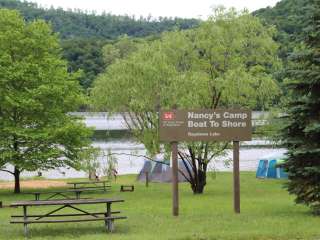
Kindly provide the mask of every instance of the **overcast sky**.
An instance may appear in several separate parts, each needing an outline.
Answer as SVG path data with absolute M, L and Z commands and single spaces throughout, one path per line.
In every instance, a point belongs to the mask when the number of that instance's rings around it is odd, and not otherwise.
M 280 0 L 29 0 L 33 2 L 36 2 L 42 6 L 47 8 L 51 6 L 64 8 L 88 10 L 94 10 L 98 13 L 104 12 L 120 15 L 128 14 L 126 15 L 145 16 L 151 15 L 154 17 L 164 16 L 171 17 L 198 18 L 200 17 L 204 19 L 209 15 L 213 6 L 222 5 L 229 7 L 235 7 L 238 9 L 242 9 L 246 8 L 251 11 L 268 6 L 273 6 Z

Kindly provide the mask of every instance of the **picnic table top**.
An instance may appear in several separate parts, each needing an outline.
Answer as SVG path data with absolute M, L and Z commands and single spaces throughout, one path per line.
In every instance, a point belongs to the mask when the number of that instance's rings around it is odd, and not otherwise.
M 58 205 L 77 204 L 90 204 L 107 203 L 120 202 L 124 202 L 124 200 L 122 199 L 64 199 L 62 200 L 52 200 L 26 201 L 20 201 L 14 202 L 10 204 L 11 207 L 26 206 L 41 206 Z
M 101 180 L 97 181 L 89 181 L 75 182 L 67 182 L 67 184 L 88 184 L 103 183 L 110 183 L 110 181 L 106 180 Z
M 59 190 L 45 191 L 38 191 L 28 192 L 24 192 L 24 194 L 42 194 L 55 193 L 59 193 L 76 192 L 91 191 L 95 191 L 98 189 L 88 188 L 78 188 L 74 189 L 63 189 Z M 103 189 L 102 187 L 101 189 Z

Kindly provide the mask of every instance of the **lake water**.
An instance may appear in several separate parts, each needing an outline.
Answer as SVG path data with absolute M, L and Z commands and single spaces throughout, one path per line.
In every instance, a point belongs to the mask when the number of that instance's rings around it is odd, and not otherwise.
M 144 147 L 140 144 L 133 142 L 120 140 L 118 141 L 94 141 L 93 146 L 101 148 L 105 153 L 110 149 L 115 154 L 118 164 L 118 174 L 137 174 L 141 169 L 146 159 L 142 156 L 146 154 Z M 280 154 L 284 153 L 286 149 L 276 148 L 259 148 L 246 146 L 240 149 L 240 171 L 255 171 L 257 167 L 259 159 L 266 157 L 267 155 Z M 62 168 L 43 172 L 42 171 L 42 176 L 49 179 L 66 178 L 78 178 L 87 177 L 87 173 L 68 168 Z M 227 150 L 227 156 L 219 158 L 211 163 L 209 166 L 209 171 L 214 168 L 218 171 L 232 171 L 232 165 L 226 166 L 226 159 L 232 159 L 232 150 Z M 0 180 L 13 180 L 13 175 L 0 171 Z M 21 177 L 28 177 L 37 176 L 38 172 L 23 172 Z M 99 160 L 102 166 L 106 164 L 106 157 L 100 157 Z M 12 169 L 12 167 L 8 165 L 8 169 Z
M 83 122 L 89 127 L 93 127 L 97 130 L 95 133 L 93 145 L 100 148 L 105 152 L 107 152 L 109 148 L 113 153 L 117 154 L 118 168 L 117 167 L 118 174 L 138 174 L 143 165 L 145 160 L 142 156 L 146 154 L 144 146 L 133 141 L 129 141 L 130 137 L 126 131 L 125 123 L 120 115 L 118 114 L 110 116 L 106 113 L 72 113 L 84 117 Z M 285 149 L 276 149 L 269 147 L 271 143 L 261 140 L 256 140 L 248 142 L 241 142 L 242 146 L 240 150 L 240 171 L 255 171 L 259 160 L 267 155 L 274 154 L 281 154 L 285 152 Z M 86 177 L 87 173 L 68 168 L 63 168 L 42 172 L 42 176 L 49 179 L 62 178 L 79 178 Z M 232 151 L 229 150 L 226 157 L 217 159 L 209 165 L 209 170 L 215 169 L 218 171 L 232 171 L 232 166 L 225 166 L 226 159 L 232 159 Z M 13 175 L 0 171 L 0 180 L 13 180 Z M 253 125 L 260 125 L 259 118 L 263 113 L 259 112 L 253 112 L 253 118 L 258 120 L 253 121 Z M 37 176 L 38 172 L 23 172 L 21 177 L 30 177 Z M 102 166 L 106 164 L 106 157 L 101 157 L 99 160 Z M 8 169 L 12 170 L 13 166 L 7 166 Z M 140 157 L 130 155 L 130 154 L 141 155 Z M 257 146 L 264 146 L 261 148 L 257 148 Z

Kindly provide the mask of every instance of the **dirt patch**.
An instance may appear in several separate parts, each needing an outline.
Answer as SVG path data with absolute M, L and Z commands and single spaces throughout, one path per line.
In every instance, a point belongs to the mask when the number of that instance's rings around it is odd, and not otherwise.
M 67 186 L 66 182 L 61 181 L 43 180 L 30 180 L 26 181 L 22 181 L 20 182 L 21 186 L 21 188 L 27 188 L 36 189 L 45 188 L 58 187 L 62 187 Z M 0 182 L 0 189 L 10 189 L 14 188 L 14 182 Z

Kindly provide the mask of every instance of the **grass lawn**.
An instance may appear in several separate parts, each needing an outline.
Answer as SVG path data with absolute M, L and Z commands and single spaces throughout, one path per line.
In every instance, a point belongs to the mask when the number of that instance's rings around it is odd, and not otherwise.
M 29 225 L 29 236 L 33 239 L 47 239 L 53 240 L 76 239 L 80 240 L 119 239 L 137 240 L 146 239 L 196 239 L 200 240 L 213 239 L 257 239 L 261 240 L 268 239 L 320 239 L 320 217 L 312 216 L 307 207 L 294 204 L 293 199 L 283 188 L 283 180 L 262 180 L 256 179 L 254 173 L 241 172 L 241 215 L 233 214 L 232 173 L 218 173 L 215 181 L 209 177 L 207 186 L 203 195 L 193 195 L 188 184 L 180 184 L 180 217 L 171 217 L 171 184 L 151 183 L 147 189 L 143 183 L 135 182 L 135 175 L 122 176 L 118 178 L 117 183 L 112 183 L 112 191 L 108 193 L 86 193 L 82 196 L 100 198 L 118 197 L 126 199 L 124 203 L 117 203 L 113 205 L 113 210 L 120 210 L 129 218 L 125 220 L 119 220 L 115 222 L 115 232 L 111 234 L 105 233 L 104 221 L 79 223 L 49 224 Z M 22 224 L 9 224 L 11 214 L 22 214 L 22 209 L 0 208 L 0 239 L 24 239 Z M 25 194 L 15 195 L 7 190 L 0 190 L 0 200 L 6 205 L 13 201 L 22 200 L 30 200 L 34 196 Z M 120 184 L 135 184 L 135 192 L 119 192 Z M 51 207 L 32 207 L 29 212 L 34 213 L 48 211 Z M 91 205 L 88 209 L 101 211 L 104 205 Z

